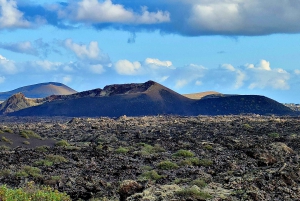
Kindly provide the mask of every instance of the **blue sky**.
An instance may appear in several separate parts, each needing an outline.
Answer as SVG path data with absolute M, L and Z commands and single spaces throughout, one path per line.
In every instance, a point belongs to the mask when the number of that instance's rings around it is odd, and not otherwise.
M 0 0 L 0 91 L 10 90 L 26 85 L 53 81 L 63 83 L 79 91 L 103 87 L 110 84 L 144 82 L 148 80 L 154 80 L 180 93 L 190 93 L 214 90 L 222 93 L 237 94 L 257 94 L 264 95 L 284 103 L 300 103 L 300 24 L 300 1 L 258 0 L 167 0 L 163 1 L 155 0 L 148 1 L 134 0 L 71 0 L 60 1 L 50 0 L 45 1 L 37 0 Z

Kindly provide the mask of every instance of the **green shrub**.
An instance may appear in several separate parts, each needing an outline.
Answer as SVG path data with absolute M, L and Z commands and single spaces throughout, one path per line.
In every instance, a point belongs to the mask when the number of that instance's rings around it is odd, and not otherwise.
M 4 128 L 3 131 L 9 133 L 13 133 L 13 130 L 9 128 Z
M 188 150 L 181 150 L 183 149 L 179 150 L 175 153 L 172 155 L 175 157 L 194 157 L 195 154 Z
M 157 180 L 163 178 L 163 176 L 158 174 L 155 170 L 153 170 L 145 172 L 138 178 L 142 179 L 153 180 Z
M 1 139 L 2 141 L 10 144 L 13 144 L 13 142 L 9 139 L 3 136 Z
M 21 136 L 27 139 L 30 139 L 30 137 L 35 138 L 41 139 L 41 136 L 30 130 L 23 130 L 20 132 L 20 136 Z
M 50 146 L 39 146 L 35 148 L 37 151 L 42 152 L 46 152 L 49 147 Z
M 244 129 L 249 130 L 253 128 L 249 125 L 249 124 L 245 124 L 243 125 Z
M 114 153 L 121 154 L 126 154 L 129 150 L 129 149 L 124 147 L 120 147 L 114 151 L 116 152 Z
M 62 162 L 67 162 L 68 160 L 63 157 L 64 156 L 50 154 L 48 155 L 47 155 L 45 159 L 55 164 L 64 163 Z
M 61 140 L 55 143 L 57 144 L 54 145 L 59 146 L 70 146 L 70 144 L 65 140 Z
M 9 188 L 5 185 L 0 186 L 0 196 L 1 200 L 10 201 L 29 201 L 27 200 L 34 201 L 71 201 L 71 198 L 65 193 L 61 193 L 56 190 L 52 189 L 53 188 L 43 186 L 41 187 L 36 186 L 33 182 L 28 182 L 25 187 L 16 189 L 13 189 Z
M 142 148 L 140 152 L 141 155 L 148 155 L 156 153 L 164 152 L 166 150 L 159 145 L 160 144 L 156 144 L 153 146 L 149 145 L 149 144 L 142 143 L 138 144 L 143 147 Z
M 200 191 L 196 188 L 190 187 L 192 188 L 188 188 L 175 192 L 175 196 L 176 195 L 182 199 L 187 200 L 185 199 L 189 199 L 193 198 L 191 199 L 205 200 L 213 197 L 208 193 Z
M 211 166 L 213 163 L 214 162 L 208 159 L 202 159 L 199 161 L 199 165 L 202 166 Z
M 24 166 L 23 169 L 25 172 L 31 176 L 36 177 L 40 177 L 41 175 L 40 176 L 41 170 L 39 168 L 30 166 Z
M 274 132 L 273 133 L 269 133 L 268 136 L 272 138 L 279 138 L 280 136 L 278 133 Z
M 5 145 L 1 145 L 0 147 L 0 151 L 5 151 L 10 150 L 10 147 L 9 147 Z
M 28 145 L 31 143 L 28 141 L 23 141 L 23 144 Z
M 8 176 L 11 174 L 11 171 L 8 169 L 4 169 L 0 171 L 0 176 L 5 176 L 3 177 Z
M 39 160 L 33 163 L 35 164 L 33 165 L 38 166 L 52 166 L 53 164 L 53 162 L 46 160 Z
M 200 161 L 199 158 L 194 157 L 192 158 L 188 158 L 184 160 L 180 161 L 179 165 L 180 164 L 182 166 L 187 166 L 185 165 L 192 166 L 196 166 L 200 165 Z
M 214 148 L 210 145 L 208 144 L 206 144 L 205 146 L 204 144 L 204 149 L 211 150 Z
M 167 170 L 173 169 L 177 169 L 178 167 L 178 165 L 170 161 L 162 161 L 156 166 L 160 169 Z
M 203 188 L 208 185 L 207 184 L 203 179 L 195 179 L 197 180 L 192 180 L 194 181 L 190 182 L 190 185 L 195 185 L 199 187 L 199 188 Z

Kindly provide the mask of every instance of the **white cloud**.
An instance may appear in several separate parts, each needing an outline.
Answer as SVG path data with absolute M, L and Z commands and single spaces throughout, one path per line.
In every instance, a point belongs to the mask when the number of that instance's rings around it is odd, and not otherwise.
M 121 75 L 135 75 L 139 74 L 141 67 L 141 63 L 139 62 L 131 62 L 127 60 L 121 60 L 117 62 L 116 61 L 115 68 L 117 73 Z
M 191 35 L 215 34 L 220 35 L 262 35 L 276 33 L 292 33 L 299 32 L 300 28 L 297 24 L 300 15 L 299 11 L 300 7 L 300 2 L 296 1 L 264 0 L 265 1 L 257 0 L 246 1 L 242 0 L 228 0 L 224 1 L 218 0 L 213 0 L 187 1 L 181 0 L 180 2 L 187 5 L 188 10 L 182 11 L 188 15 L 187 21 L 182 21 L 179 23 L 185 23 L 189 26 L 185 26 L 180 30 L 185 33 Z M 173 17 L 175 13 L 171 13 Z
M 90 68 L 91 72 L 95 73 L 96 74 L 101 74 L 105 72 L 105 71 L 104 67 L 100 64 L 96 64 L 98 65 L 91 65 Z
M 7 58 L 3 57 L 5 56 L 0 55 L 0 60 L 6 60 L 7 62 Z
M 88 46 L 84 45 L 82 45 L 75 43 L 70 39 L 66 39 L 68 40 L 65 40 L 65 46 L 76 54 L 76 56 L 82 59 L 84 58 L 97 59 L 98 55 L 99 57 L 100 50 L 98 46 L 98 42 L 96 41 L 92 41 Z
M 231 71 L 235 71 L 235 68 L 230 64 L 223 64 L 222 63 L 221 68 Z
M 24 14 L 18 10 L 17 6 L 17 2 L 14 0 L 0 0 L 0 28 L 26 28 L 30 27 L 30 23 L 26 20 L 23 17 Z
M 5 56 L 0 55 L 0 72 L 7 74 L 14 74 L 18 72 L 18 70 L 15 64 L 15 62 L 11 61 L 4 57 Z
M 119 4 L 113 4 L 111 0 L 97 1 L 99 0 L 84 0 L 72 5 L 65 11 L 60 10 L 60 15 L 65 17 L 66 16 L 70 18 L 75 21 L 90 23 L 120 23 L 131 24 L 129 23 L 138 24 L 153 24 L 165 22 L 170 22 L 170 16 L 168 12 L 156 11 L 158 12 L 149 12 L 146 7 L 142 7 L 142 13 L 140 14 L 134 12 L 130 9 L 126 9 L 123 5 Z
M 0 43 L 0 48 L 1 48 L 15 52 L 19 53 L 23 53 L 32 55 L 36 55 L 38 54 L 37 50 L 33 47 L 32 43 L 28 41 L 23 41 L 25 42 L 13 43 Z
M 67 39 L 64 43 L 65 47 L 73 52 L 79 59 L 83 60 L 87 60 L 91 62 L 97 62 L 109 64 L 110 62 L 109 56 L 101 52 L 100 47 L 99 49 L 98 42 L 96 41 L 92 41 L 87 45 L 74 43 L 71 39 Z
M 46 71 L 57 71 L 62 65 L 62 63 L 58 62 L 53 62 L 46 60 L 42 60 L 44 61 L 38 61 L 32 62 L 33 67 L 34 66 L 36 66 L 40 69 L 42 69 Z
M 148 65 L 150 65 L 160 67 L 158 66 L 166 67 L 170 67 L 172 66 L 172 62 L 170 61 L 161 61 L 158 59 L 152 58 L 148 58 L 145 60 L 145 64 Z

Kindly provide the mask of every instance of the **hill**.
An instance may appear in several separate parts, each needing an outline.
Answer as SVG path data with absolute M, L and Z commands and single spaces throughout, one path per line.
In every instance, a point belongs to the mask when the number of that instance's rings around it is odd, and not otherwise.
M 204 97 L 212 95 L 222 95 L 221 93 L 214 91 L 208 91 L 204 92 L 197 93 L 185 94 L 181 94 L 184 96 L 188 98 L 198 100 Z
M 283 115 L 294 115 L 296 113 L 287 107 L 269 98 L 262 96 L 250 95 L 220 96 L 216 98 L 193 100 L 179 94 L 172 90 L 152 81 L 139 84 L 134 83 L 130 84 L 109 85 L 101 89 L 96 89 L 69 95 L 54 95 L 38 101 L 37 106 L 26 108 L 12 113 L 9 115 L 18 116 L 67 116 L 71 117 L 90 116 L 90 117 L 101 116 L 116 117 L 124 115 L 131 116 L 166 115 L 228 115 L 235 114 L 252 113 L 264 115 L 270 114 Z
M 0 100 L 5 100 L 17 93 L 21 93 L 25 95 L 28 98 L 43 98 L 52 95 L 67 95 L 71 94 L 76 93 L 76 91 L 69 87 L 63 84 L 54 82 L 50 82 L 46 83 L 43 83 L 26 86 L 15 89 L 10 91 L 4 92 L 0 92 Z

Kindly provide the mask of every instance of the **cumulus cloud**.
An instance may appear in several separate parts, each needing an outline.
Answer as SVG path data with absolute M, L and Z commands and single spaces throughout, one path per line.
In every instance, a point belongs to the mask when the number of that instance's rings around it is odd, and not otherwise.
M 17 2 L 14 0 L 0 0 L 0 11 L 1 9 L 0 16 L 0 28 L 5 29 L 23 28 L 27 28 L 30 27 L 30 22 L 24 19 L 23 15 L 25 15 L 17 9 Z
M 141 65 L 141 63 L 136 61 L 137 62 L 131 62 L 127 60 L 121 60 L 115 63 L 115 69 L 118 74 L 123 75 L 136 75 L 140 73 Z
M 38 70 L 49 71 L 55 71 L 59 70 L 62 65 L 62 63 L 58 62 L 53 62 L 46 60 L 39 60 L 41 61 L 37 61 L 31 62 L 31 66 L 33 66 L 37 68 Z
M 109 56 L 101 52 L 100 47 L 99 49 L 98 42 L 96 41 L 92 41 L 87 45 L 82 44 L 78 44 L 72 41 L 72 39 L 68 39 L 64 41 L 64 46 L 75 54 L 79 59 L 84 60 L 95 61 L 99 62 L 108 63 L 110 62 Z
M 170 67 L 172 66 L 172 62 L 170 61 L 161 61 L 158 59 L 148 58 L 145 60 L 145 64 L 148 65 L 149 65 L 155 68 L 156 67 Z
M 18 70 L 15 64 L 15 62 L 11 61 L 4 57 L 5 56 L 0 55 L 0 72 L 7 74 L 14 74 L 18 72 Z
M 261 60 L 258 64 L 250 64 L 248 63 L 243 66 L 235 67 L 229 64 L 224 64 L 220 67 L 227 70 L 226 74 L 222 75 L 228 78 L 232 77 L 236 80 L 232 84 L 233 88 L 238 89 L 245 85 L 250 89 L 259 89 L 270 88 L 282 90 L 287 90 L 291 87 L 289 85 L 290 73 L 280 68 L 272 69 L 270 64 L 271 63 L 265 60 Z
M 6 14 L 2 14 L 2 27 L 28 27 L 30 23 L 23 18 L 31 20 L 31 24 L 35 24 L 37 16 L 43 13 L 44 16 L 40 16 L 42 22 L 44 17 L 46 22 L 60 28 L 71 28 L 87 25 L 97 29 L 107 29 L 128 30 L 129 32 L 150 31 L 158 30 L 163 33 L 171 33 L 190 36 L 209 35 L 243 36 L 264 35 L 279 33 L 300 33 L 300 27 L 298 23 L 300 16 L 300 2 L 295 0 L 284 1 L 278 0 L 253 0 L 249 1 L 237 0 L 191 0 L 161 1 L 157 0 L 145 1 L 99 0 L 90 0 L 68 1 L 64 3 L 41 5 L 30 3 L 23 5 L 22 12 L 18 11 L 15 0 L 1 0 L 3 10 L 6 10 Z M 130 37 L 128 41 L 132 43 L 136 37 Z
M 74 21 L 80 22 L 91 23 L 114 23 L 137 24 L 153 24 L 166 22 L 170 21 L 170 17 L 168 12 L 159 11 L 155 12 L 149 12 L 146 7 L 141 7 L 141 13 L 137 13 L 130 9 L 126 9 L 123 5 L 119 4 L 115 4 L 110 0 L 99 1 L 97 0 L 82 0 L 82 1 L 70 4 L 66 10 L 60 10 L 59 14 L 63 17 L 69 18 Z

